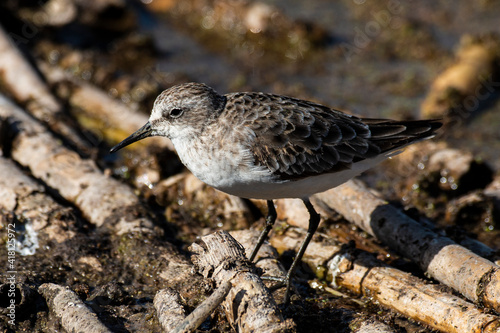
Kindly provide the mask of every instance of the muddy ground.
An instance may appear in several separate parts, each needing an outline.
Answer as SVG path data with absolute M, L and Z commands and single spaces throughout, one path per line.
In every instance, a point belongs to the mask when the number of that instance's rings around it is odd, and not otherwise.
M 70 288 L 111 332 L 158 332 L 163 330 L 152 299 L 167 286 L 178 292 L 188 313 L 211 294 L 215 286 L 192 270 L 189 246 L 201 236 L 220 230 L 260 230 L 265 223 L 266 203 L 229 197 L 192 179 L 165 139 L 143 142 L 111 156 L 108 149 L 134 131 L 135 116 L 106 114 L 113 99 L 139 119 L 146 119 L 156 95 L 174 84 L 191 81 L 204 82 L 222 93 L 237 91 L 266 91 L 311 100 L 364 116 L 406 119 L 440 117 L 445 124 L 438 135 L 358 177 L 393 208 L 435 235 L 466 247 L 492 265 L 488 274 L 498 273 L 500 186 L 499 86 L 500 78 L 500 4 L 493 1 L 466 2 L 330 1 L 135 1 L 105 0 L 89 4 L 79 1 L 20 1 L 0 3 L 0 23 L 13 48 L 19 51 L 33 73 L 12 63 L 0 64 L 0 93 L 8 102 L 1 102 L 3 110 L 20 109 L 0 113 L 0 221 L 0 257 L 5 271 L 0 288 L 1 330 L 7 332 L 48 332 L 69 330 L 41 286 L 47 282 Z M 293 332 L 360 332 L 366 323 L 380 322 L 386 331 L 401 332 L 448 331 L 433 318 L 426 321 L 413 311 L 388 304 L 372 290 L 332 286 L 335 279 L 327 266 L 334 253 L 321 257 L 310 256 L 298 270 L 291 306 L 280 305 L 281 293 L 274 293 L 279 309 Z M 380 266 L 389 265 L 468 304 L 484 317 L 484 326 L 468 326 L 497 332 L 499 299 L 473 296 L 442 281 L 430 268 L 375 232 L 371 233 L 335 208 L 328 210 L 322 205 L 322 221 L 316 242 L 321 249 L 333 245 L 373 254 Z M 291 232 L 302 232 L 289 224 L 305 227 L 292 207 L 278 202 L 279 220 L 272 235 L 272 245 L 278 250 L 280 262 L 288 268 L 296 249 L 280 241 Z M 47 87 L 51 102 L 43 104 L 36 95 L 25 96 L 15 82 L 35 73 Z M 236 326 L 219 306 L 197 331 L 232 332 Z M 15 321 L 11 317 L 10 299 L 15 299 Z M 7 78 L 8 69 L 15 67 L 14 78 Z

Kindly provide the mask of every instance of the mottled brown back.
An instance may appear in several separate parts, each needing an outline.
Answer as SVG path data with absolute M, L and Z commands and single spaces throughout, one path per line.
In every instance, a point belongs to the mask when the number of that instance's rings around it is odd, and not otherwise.
M 356 162 L 382 154 L 386 154 L 412 143 L 433 136 L 442 123 L 436 120 L 398 121 L 381 119 L 360 118 L 317 104 L 283 96 L 259 93 L 237 93 L 227 95 L 226 112 L 243 113 L 244 125 L 255 131 L 256 139 L 251 149 L 255 156 L 255 163 L 265 166 L 282 180 L 295 180 L 311 176 L 348 169 Z M 260 118 L 257 123 L 253 120 Z

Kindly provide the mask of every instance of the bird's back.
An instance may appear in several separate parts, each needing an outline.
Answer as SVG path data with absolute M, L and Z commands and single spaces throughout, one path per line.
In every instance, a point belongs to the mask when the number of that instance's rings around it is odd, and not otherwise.
M 436 120 L 417 120 L 401 121 L 385 119 L 359 118 L 318 104 L 284 96 L 260 93 L 238 93 L 227 95 L 226 112 L 231 113 L 240 118 L 239 123 L 253 131 L 255 135 L 250 148 L 255 158 L 255 163 L 266 167 L 281 180 L 294 180 L 351 169 L 353 165 L 367 159 L 386 156 L 412 143 L 434 136 L 441 123 Z

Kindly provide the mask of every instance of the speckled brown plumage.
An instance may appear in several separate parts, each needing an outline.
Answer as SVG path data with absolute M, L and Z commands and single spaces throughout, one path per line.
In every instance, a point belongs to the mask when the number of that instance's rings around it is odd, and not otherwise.
M 291 180 L 304 178 L 324 173 L 329 173 L 350 168 L 353 163 L 385 153 L 433 135 L 436 129 L 440 127 L 440 123 L 434 120 L 414 121 L 399 121 L 380 119 L 358 118 L 318 104 L 283 96 L 259 93 L 237 93 L 226 95 L 227 100 L 224 112 L 238 114 L 240 121 L 253 130 L 256 137 L 251 149 L 255 156 L 255 162 L 266 167 L 281 179 Z
M 181 160 L 192 173 L 207 184 L 227 193 L 247 198 L 267 199 L 269 209 L 265 227 L 249 259 L 253 260 L 276 220 L 276 213 L 272 200 L 279 198 L 302 198 L 310 214 L 309 227 L 305 238 L 283 282 L 286 287 L 285 304 L 289 301 L 291 277 L 319 224 L 319 216 L 308 199 L 310 195 L 335 187 L 391 156 L 406 146 L 417 141 L 432 137 L 441 124 L 435 120 L 402 121 L 360 118 L 317 104 L 284 96 L 252 92 L 221 95 L 208 86 L 197 83 L 189 83 L 168 88 L 156 100 L 148 123 L 111 150 L 115 151 L 131 143 L 149 136 L 164 136 L 171 139 Z

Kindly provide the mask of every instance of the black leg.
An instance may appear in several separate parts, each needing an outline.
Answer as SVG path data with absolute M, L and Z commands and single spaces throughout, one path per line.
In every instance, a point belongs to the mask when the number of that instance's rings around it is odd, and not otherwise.
M 308 199 L 302 199 L 309 212 L 310 216 L 309 224 L 306 236 L 302 243 L 296 256 L 283 282 L 285 284 L 286 290 L 284 300 L 284 305 L 288 304 L 290 297 L 291 287 L 291 283 L 294 272 L 298 264 L 301 260 L 306 250 L 308 245 L 317 229 L 320 221 L 320 215 L 316 212 L 314 208 Z
M 277 214 L 272 200 L 267 200 L 268 212 L 268 214 L 266 218 L 266 225 L 260 235 L 256 245 L 255 246 L 249 258 L 250 262 L 254 260 L 260 248 L 266 239 L 269 233 L 272 229 L 277 217 Z

